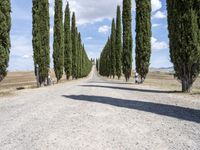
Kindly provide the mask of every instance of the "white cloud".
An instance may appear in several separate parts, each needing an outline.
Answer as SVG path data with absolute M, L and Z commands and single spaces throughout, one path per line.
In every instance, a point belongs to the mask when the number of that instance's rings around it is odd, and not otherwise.
M 92 37 L 87 37 L 84 39 L 88 40 L 92 40 L 94 38 Z
M 152 10 L 154 12 L 162 8 L 162 4 L 161 0 L 151 0 Z
M 100 27 L 99 26 L 98 32 L 100 33 L 104 33 L 105 34 L 109 32 L 110 28 L 109 26 L 105 25 Z
M 49 11 L 50 16 L 53 17 L 54 15 L 54 8 L 52 4 L 50 4 Z
M 158 27 L 162 26 L 162 24 L 158 24 L 154 23 L 156 24 L 152 24 L 152 27 Z
M 31 57 L 30 55 L 24 55 L 21 57 L 27 59 Z
M 157 51 L 165 49 L 169 47 L 167 43 L 164 41 L 158 41 L 156 38 L 152 37 L 151 39 L 152 49 L 153 51 Z
M 52 26 L 50 29 L 50 34 L 53 34 L 54 30 Z
M 32 54 L 32 41 L 31 37 L 29 37 L 25 35 L 22 35 L 19 34 L 15 35 L 11 35 L 11 43 L 12 45 L 11 50 L 11 54 L 16 55 L 22 55 L 20 56 L 28 55 Z
M 11 33 L 11 42 L 12 46 L 10 52 L 11 50 L 9 66 L 9 70 L 33 70 L 33 57 L 32 59 L 33 54 L 32 45 L 32 41 L 31 37 L 24 35 L 20 34 L 12 35 Z
M 122 0 L 103 0 L 99 1 L 91 0 L 83 1 L 85 0 L 68 0 L 70 4 L 71 11 L 74 11 L 76 14 L 77 24 L 80 25 L 91 23 L 91 24 L 97 22 L 105 20 L 103 19 L 107 19 L 111 20 L 116 15 L 116 11 L 117 5 L 122 5 Z M 52 0 L 50 0 L 50 12 L 52 18 L 54 14 L 54 1 Z M 63 9 L 64 11 L 67 1 L 62 1 L 64 2 Z M 135 8 L 135 1 L 132 2 L 133 7 L 133 11 Z
M 99 57 L 104 45 L 100 44 L 87 44 L 86 46 L 85 44 L 89 58 L 98 58 Z
M 87 0 L 87 2 L 82 0 L 68 0 L 70 4 L 71 11 L 74 11 L 76 14 L 77 20 L 77 24 L 80 25 L 86 24 L 89 23 L 93 23 L 97 22 L 102 21 L 105 19 L 107 19 L 111 20 L 116 14 L 116 9 L 117 5 L 123 6 L 122 5 L 122 1 L 124 0 L 104 0 L 98 1 L 98 5 L 96 1 L 92 0 Z M 161 8 L 162 8 L 162 4 L 161 0 L 151 0 L 152 8 L 153 13 Z M 50 0 L 50 16 L 53 17 L 54 13 L 54 0 Z M 135 10 L 135 1 L 132 1 L 132 8 L 134 12 Z M 63 1 L 64 5 L 63 4 L 63 9 L 64 11 L 67 1 Z
M 151 18 L 156 19 L 161 19 L 166 18 L 166 14 L 164 12 L 158 11 L 153 15 L 153 17 Z

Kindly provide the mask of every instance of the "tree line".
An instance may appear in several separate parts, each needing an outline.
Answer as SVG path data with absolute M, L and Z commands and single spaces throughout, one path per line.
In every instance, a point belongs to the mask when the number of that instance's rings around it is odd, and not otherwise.
M 60 81 L 64 73 L 65 73 L 67 81 L 71 78 L 76 79 L 87 76 L 91 70 L 92 64 L 88 57 L 83 42 L 82 44 L 81 35 L 76 25 L 76 21 L 75 12 L 73 12 L 72 18 L 68 2 L 64 14 L 64 23 L 63 20 L 63 4 L 62 0 L 55 0 L 54 30 L 53 40 L 53 54 L 54 70 L 57 80 Z M 49 0 L 32 0 L 32 19 L 33 17 L 32 26 L 32 38 L 33 54 L 35 71 L 35 75 L 38 76 L 39 81 L 40 85 L 44 84 L 49 76 L 50 70 L 50 27 L 49 4 Z M 11 48 L 10 40 L 11 18 L 11 5 L 10 0 L 4 0 L 0 2 L 0 82 L 4 79 L 7 73 L 7 69 L 9 60 L 10 46 Z
M 115 76 L 117 76 L 119 80 L 123 73 L 125 77 L 126 81 L 128 81 L 131 75 L 132 69 L 132 46 L 133 48 L 132 41 L 132 15 L 131 4 L 131 0 L 124 0 L 123 3 L 123 11 L 121 15 L 121 10 L 120 6 L 117 6 L 116 19 L 113 18 L 111 28 L 111 35 L 109 36 L 107 41 L 105 47 L 104 47 L 99 60 L 99 73 L 103 76 L 111 77 L 115 78 Z M 123 27 L 122 29 L 122 25 L 123 23 Z
M 54 29 L 53 53 L 54 71 L 58 82 L 60 81 L 65 71 L 66 79 L 69 80 L 71 76 L 74 79 L 76 79 L 87 76 L 91 70 L 92 64 L 88 57 L 85 49 L 81 39 L 81 34 L 78 30 L 76 23 L 76 17 L 74 11 L 71 18 L 71 11 L 70 13 L 69 3 L 67 3 L 64 13 L 63 12 L 63 0 L 55 0 L 54 17 Z M 35 66 L 38 65 L 39 67 L 39 72 L 40 84 L 44 83 L 47 78 L 49 71 L 50 58 L 49 53 L 49 4 L 48 0 L 34 0 L 33 3 L 33 42 L 34 60 Z M 44 48 L 40 48 L 40 46 L 44 46 Z M 63 13 L 64 15 L 64 23 L 63 20 Z M 42 37 L 42 40 L 38 39 Z
M 168 23 L 169 37 L 170 57 L 173 64 L 175 73 L 174 76 L 182 83 L 182 92 L 190 92 L 193 84 L 198 77 L 200 72 L 200 0 L 189 0 L 185 1 L 171 0 L 167 0 Z M 102 51 L 99 59 L 97 60 L 99 65 L 97 67 L 101 76 L 112 77 L 114 78 L 116 75 L 119 79 L 123 73 L 127 82 L 131 76 L 132 68 L 132 49 L 133 45 L 132 34 L 132 27 L 131 23 L 132 21 L 131 0 L 123 0 L 123 11 L 121 16 L 120 6 L 117 7 L 117 12 L 116 23 L 114 18 L 112 21 L 111 30 L 111 34 L 108 39 Z M 149 71 L 151 52 L 151 38 L 152 34 L 151 27 L 151 0 L 136 0 L 136 34 L 135 53 L 136 71 L 139 75 L 141 84 L 143 83 Z M 122 21 L 122 30 L 121 27 L 121 19 Z

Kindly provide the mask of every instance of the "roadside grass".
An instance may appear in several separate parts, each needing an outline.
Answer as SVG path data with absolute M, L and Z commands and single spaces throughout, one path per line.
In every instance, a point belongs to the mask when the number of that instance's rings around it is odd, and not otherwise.
M 21 71 L 19 72 L 9 72 L 6 78 L 1 82 L 0 83 L 0 96 L 5 96 L 9 95 L 13 92 L 17 90 L 29 89 L 36 88 L 37 86 L 36 79 L 33 71 Z M 56 80 L 55 75 L 53 71 L 51 71 L 51 76 L 53 80 L 53 81 L 56 85 Z M 58 83 L 66 82 L 64 74 L 63 77 L 61 81 Z
M 178 91 L 181 91 L 181 84 L 176 78 L 175 79 L 173 75 L 169 73 L 157 72 L 150 72 L 147 77 L 146 81 L 145 81 L 144 85 L 148 85 L 160 88 L 162 89 Z M 199 93 L 200 95 L 200 76 L 194 83 L 193 85 L 191 94 L 197 94 Z
M 20 90 L 26 89 L 30 89 L 37 88 L 37 84 L 34 72 L 32 71 L 20 71 L 18 72 L 8 72 L 8 74 L 5 79 L 1 82 L 0 83 L 0 97 L 5 96 L 13 95 L 15 91 Z M 55 76 L 55 74 L 53 70 L 51 70 L 50 75 L 52 79 L 53 85 L 56 84 L 57 84 L 57 80 Z M 73 81 L 77 81 L 75 80 L 69 79 L 71 80 L 66 80 L 66 77 L 64 73 L 63 76 L 59 83 L 63 83 Z M 85 78 L 80 78 L 83 79 L 88 77 L 83 77 Z
M 4 97 L 7 96 L 5 97 L 10 96 L 14 95 L 14 93 L 10 91 L 7 91 L 3 92 L 5 91 L 0 91 L 0 97 Z
M 8 73 L 8 76 L 1 82 L 0 83 L 0 96 L 3 96 L 12 95 L 13 92 L 17 90 L 21 90 L 26 89 L 36 88 L 36 81 L 35 77 L 34 72 L 28 71 L 30 72 L 12 72 Z M 138 86 L 149 88 L 154 88 L 162 90 L 171 91 L 181 91 L 181 83 L 177 80 L 176 80 L 172 74 L 168 73 L 167 73 L 156 71 L 149 73 L 144 83 L 144 84 Z M 200 76 L 195 82 L 192 88 L 192 92 L 189 94 L 194 95 L 200 95 Z M 104 80 L 111 80 L 115 82 L 121 82 L 125 83 L 125 80 L 123 76 L 119 81 L 116 77 L 115 79 L 104 78 Z M 53 81 L 56 85 L 56 80 L 55 75 L 53 71 L 51 71 L 51 76 L 53 80 Z M 134 79 L 133 75 L 132 75 L 128 83 L 129 84 L 134 84 Z M 67 82 L 65 79 L 65 75 L 63 75 L 63 77 L 61 81 L 58 83 L 62 83 Z
M 173 74 L 169 73 L 159 72 L 160 71 L 156 71 L 154 72 L 150 72 L 147 77 L 144 83 L 143 84 L 139 84 L 138 86 L 142 88 L 142 87 L 150 89 L 151 88 L 153 88 L 168 91 L 181 92 L 181 83 L 175 78 L 174 78 Z M 200 76 L 195 82 L 193 85 L 192 90 L 190 94 L 193 95 L 200 95 Z M 125 84 L 125 80 L 123 75 L 119 81 L 116 77 L 115 79 L 103 77 L 103 79 L 107 81 L 111 80 L 115 82 L 124 82 Z M 131 84 L 138 85 L 136 84 L 135 84 L 135 80 L 133 74 L 127 84 Z

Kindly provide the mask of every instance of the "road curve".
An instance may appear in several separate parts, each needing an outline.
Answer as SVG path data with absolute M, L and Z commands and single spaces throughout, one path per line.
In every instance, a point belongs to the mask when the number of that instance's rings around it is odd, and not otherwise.
M 61 84 L 50 87 L 37 89 L 25 90 L 16 92 L 16 96 L 0 98 L 0 150 L 135 150 L 169 150 L 173 149 L 180 150 L 200 150 L 200 102 L 196 100 L 190 100 L 181 95 L 153 89 L 147 89 L 131 84 L 124 84 L 123 82 L 109 81 L 98 76 L 94 68 L 88 78 Z

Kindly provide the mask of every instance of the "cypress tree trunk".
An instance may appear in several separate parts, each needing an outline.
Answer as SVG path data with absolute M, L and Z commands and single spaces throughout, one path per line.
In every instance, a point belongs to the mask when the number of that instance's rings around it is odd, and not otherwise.
M 131 75 L 132 67 L 132 15 L 131 6 L 132 8 L 131 0 L 123 0 L 123 59 L 123 72 L 125 76 L 126 80 L 127 81 L 128 81 Z
M 121 13 L 120 6 L 117 7 L 117 11 L 116 26 L 116 74 L 118 78 L 119 79 L 120 79 L 122 71 L 122 38 L 121 23 Z
M 149 0 L 136 0 L 136 70 L 139 75 L 141 78 L 141 83 L 143 83 L 149 70 L 150 61 L 151 51 L 151 1 Z
M 11 20 L 11 14 L 10 16 L 11 11 L 11 7 L 10 0 L 1 0 L 0 3 L 0 82 L 2 81 L 7 74 L 7 70 L 9 59 L 10 49 L 11 45 L 10 42 L 10 38 Z
M 49 38 L 50 34 L 49 31 L 50 27 L 49 20 L 49 4 L 48 0 L 34 0 L 33 3 L 32 14 L 33 12 L 33 32 L 32 30 L 33 37 L 32 41 L 34 57 L 35 73 L 37 76 L 36 71 L 36 65 L 38 65 L 39 71 L 39 79 L 40 85 L 45 83 L 49 73 L 50 63 L 50 53 Z
M 71 36 L 70 21 L 70 11 L 69 4 L 68 2 L 65 10 L 65 16 L 64 31 L 64 64 L 65 72 L 67 80 L 69 80 L 70 77 L 72 72 L 72 51 Z
M 72 46 L 72 75 L 73 79 L 77 78 L 77 40 L 76 35 L 77 37 L 76 32 L 77 32 L 76 29 L 76 22 L 75 13 L 73 13 L 72 18 L 72 27 L 71 32 Z
M 168 20 L 169 37 L 170 41 L 170 55 L 172 63 L 174 64 L 175 76 L 176 77 L 181 81 L 182 85 L 182 91 L 185 92 L 190 92 L 192 86 L 194 81 L 196 80 L 200 72 L 200 42 L 199 37 L 200 33 L 198 19 L 199 21 L 199 9 L 196 9 L 197 3 L 193 0 L 184 1 L 180 1 L 176 0 L 176 1 L 167 0 Z
M 112 75 L 114 79 L 115 78 L 116 72 L 116 32 L 115 25 L 115 21 L 114 18 L 112 22 L 111 37 L 111 77 Z
M 55 8 L 54 25 L 54 41 L 53 46 L 54 50 L 53 54 L 54 62 L 54 69 L 57 80 L 58 82 L 62 77 L 63 73 L 64 61 L 64 56 L 63 58 L 64 52 L 64 44 L 63 25 L 63 21 L 62 4 L 62 0 L 55 0 Z

